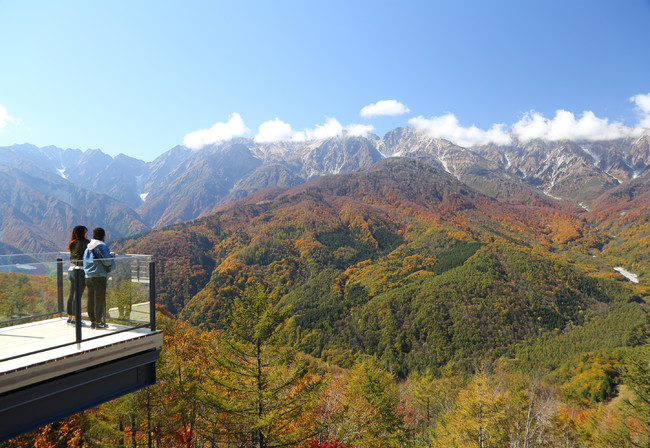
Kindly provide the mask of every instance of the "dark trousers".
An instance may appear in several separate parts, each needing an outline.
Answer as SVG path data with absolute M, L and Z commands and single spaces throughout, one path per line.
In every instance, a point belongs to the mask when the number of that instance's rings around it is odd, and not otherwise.
M 105 323 L 106 291 L 107 281 L 105 277 L 88 277 L 86 280 L 86 285 L 88 289 L 88 303 L 87 310 L 91 322 L 96 324 Z
M 80 274 L 81 282 L 81 296 L 78 298 L 75 297 L 76 291 L 75 274 L 75 270 L 68 271 L 70 287 L 66 310 L 68 315 L 75 316 L 75 308 L 76 300 L 81 300 L 81 297 L 82 296 L 86 286 L 85 278 L 85 274 L 83 270 L 79 268 L 81 275 Z

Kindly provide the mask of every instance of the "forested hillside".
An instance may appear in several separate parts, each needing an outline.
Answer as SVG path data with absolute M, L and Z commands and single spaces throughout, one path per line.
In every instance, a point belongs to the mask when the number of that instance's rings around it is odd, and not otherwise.
M 601 229 L 614 236 L 603 249 L 603 254 L 616 263 L 628 266 L 642 277 L 647 277 L 650 272 L 650 264 L 648 257 L 650 250 L 650 174 L 638 177 L 622 185 L 598 198 L 593 209 L 588 213 L 587 218 Z
M 550 333 L 578 327 L 645 290 L 623 281 L 608 265 L 603 268 L 600 251 L 613 237 L 588 223 L 585 210 L 548 200 L 507 203 L 473 191 L 450 175 L 421 162 L 398 158 L 385 160 L 362 172 L 320 178 L 299 187 L 262 192 L 206 218 L 153 232 L 140 239 L 121 242 L 125 250 L 153 254 L 159 262 L 161 271 L 160 300 L 167 309 L 201 328 L 219 328 L 232 303 L 250 283 L 263 284 L 280 305 L 291 310 L 292 337 L 296 347 L 316 357 L 348 368 L 357 354 L 375 354 L 390 371 L 400 376 L 427 368 L 439 368 L 452 360 L 467 362 L 488 353 L 493 357 L 511 353 L 513 345 Z
M 521 195 L 505 200 L 479 193 L 449 174 L 419 160 L 391 158 L 359 172 L 322 177 L 302 185 L 261 191 L 206 217 L 112 243 L 117 252 L 151 253 L 157 262 L 160 324 L 165 330 L 165 344 L 158 372 L 160 384 L 6 443 L 13 447 L 34 439 L 42 446 L 85 444 L 89 446 L 291 446 L 312 448 L 401 447 L 631 447 L 648 445 L 648 326 L 646 273 L 647 253 L 635 249 L 632 234 L 645 235 L 647 199 L 641 186 L 599 199 L 593 211 L 539 195 Z M 640 282 L 634 283 L 612 269 L 621 266 L 634 270 Z

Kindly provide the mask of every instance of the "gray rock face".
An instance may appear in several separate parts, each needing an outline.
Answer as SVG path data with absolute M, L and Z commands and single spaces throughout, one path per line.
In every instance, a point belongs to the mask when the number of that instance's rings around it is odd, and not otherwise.
M 515 142 L 508 146 L 491 145 L 465 148 L 443 139 L 433 138 L 410 127 L 393 129 L 381 138 L 376 136 L 360 137 L 344 135 L 327 139 L 297 142 L 258 143 L 251 139 L 241 138 L 195 150 L 180 146 L 174 147 L 149 163 L 124 155 L 112 157 L 99 150 L 62 149 L 52 146 L 41 148 L 27 144 L 0 148 L 0 181 L 4 184 L 0 199 L 0 242 L 24 251 L 62 248 L 72 225 L 79 223 L 96 223 L 111 229 L 114 237 L 126 236 L 149 229 L 196 218 L 265 188 L 294 186 L 316 177 L 350 172 L 366 168 L 385 158 L 400 156 L 416 159 L 447 172 L 462 182 L 491 197 L 510 200 L 547 200 L 562 199 L 590 210 L 601 195 L 650 172 L 650 133 L 638 138 L 596 142 L 544 141 Z M 22 233 L 34 235 L 28 239 Z

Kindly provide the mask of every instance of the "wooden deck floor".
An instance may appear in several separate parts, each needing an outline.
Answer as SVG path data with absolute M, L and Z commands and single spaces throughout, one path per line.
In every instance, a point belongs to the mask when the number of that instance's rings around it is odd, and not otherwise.
M 65 318 L 54 318 L 47 320 L 14 326 L 0 329 L 0 393 L 18 388 L 75 371 L 161 346 L 163 341 L 162 332 L 143 328 L 126 331 L 129 327 L 111 324 L 108 329 L 92 330 L 90 326 L 82 327 L 82 341 L 79 345 L 75 341 L 75 327 L 67 324 Z M 44 350 L 45 351 L 7 360 L 18 355 Z M 63 347 L 53 348 L 64 344 L 69 344 Z

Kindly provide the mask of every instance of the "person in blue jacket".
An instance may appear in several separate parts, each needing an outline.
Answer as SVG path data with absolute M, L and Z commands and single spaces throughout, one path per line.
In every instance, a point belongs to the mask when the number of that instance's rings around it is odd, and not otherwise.
M 88 301 L 87 308 L 89 317 L 91 321 L 91 329 L 97 329 L 108 328 L 105 321 L 106 293 L 107 278 L 115 262 L 114 256 L 104 242 L 106 235 L 104 228 L 98 228 L 93 229 L 93 237 L 84 251 L 83 260 L 83 264 L 86 280 L 86 285 L 88 293 Z

